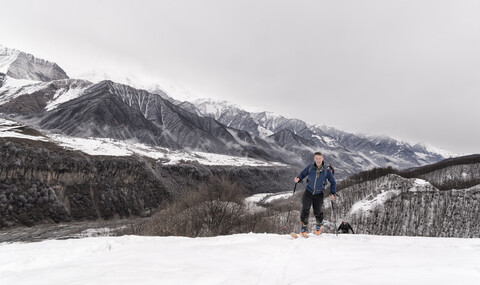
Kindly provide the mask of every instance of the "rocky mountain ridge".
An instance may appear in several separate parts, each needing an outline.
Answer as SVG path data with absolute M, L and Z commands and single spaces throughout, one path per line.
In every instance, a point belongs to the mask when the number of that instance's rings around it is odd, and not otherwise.
M 311 125 L 297 119 L 291 119 L 268 112 L 249 112 L 242 109 L 225 101 L 216 101 L 209 99 L 200 99 L 193 102 L 183 102 L 178 105 L 193 113 L 213 118 L 226 125 L 234 127 L 265 138 L 271 138 L 280 146 L 301 157 L 303 162 L 311 161 L 311 149 L 322 150 L 329 162 L 335 165 L 347 173 L 339 175 L 344 177 L 362 170 L 371 168 L 392 166 L 398 168 L 408 168 L 433 163 L 445 158 L 443 153 L 433 151 L 422 144 L 411 145 L 385 136 L 365 136 L 348 133 L 329 127 L 317 124 Z

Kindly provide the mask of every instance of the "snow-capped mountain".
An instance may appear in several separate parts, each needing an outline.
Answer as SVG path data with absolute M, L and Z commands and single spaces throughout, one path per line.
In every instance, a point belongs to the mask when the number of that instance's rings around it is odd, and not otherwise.
M 92 70 L 75 75 L 75 78 L 89 81 L 93 83 L 98 83 L 102 81 L 112 81 L 121 84 L 130 86 L 137 89 L 147 89 L 146 84 L 142 82 L 143 81 L 134 75 L 128 75 L 96 70 Z
M 283 152 L 279 147 L 271 146 L 260 138 L 253 137 L 247 132 L 229 128 L 211 118 L 192 114 L 173 104 L 161 96 L 110 81 L 104 81 L 94 84 L 85 80 L 68 79 L 48 82 L 40 82 L 14 88 L 0 88 L 0 110 L 5 113 L 21 115 L 18 119 L 42 129 L 54 130 L 69 135 L 84 137 L 94 136 L 98 137 L 131 140 L 177 149 L 187 149 L 207 152 L 264 158 L 268 160 L 285 161 Z
M 183 102 L 179 106 L 195 113 L 214 118 L 223 124 L 247 131 L 258 136 L 272 138 L 280 146 L 301 156 L 305 162 L 311 160 L 311 150 L 321 150 L 326 154 L 329 161 L 336 164 L 351 173 L 364 169 L 375 167 L 393 166 L 399 168 L 418 166 L 439 161 L 450 154 L 419 144 L 413 145 L 384 136 L 368 136 L 348 133 L 329 127 L 317 124 L 312 125 L 300 120 L 288 118 L 268 112 L 251 113 L 225 101 L 216 101 L 208 99 L 191 102 Z
M 68 77 L 64 70 L 60 68 L 57 64 L 38 58 L 30 54 L 17 50 L 4 47 L 0 45 L 0 73 L 15 79 L 19 79 L 48 82 L 49 81 L 61 79 L 68 79 Z
M 19 51 L 3 48 L 0 58 L 3 85 L 0 89 L 0 112 L 22 116 L 17 118 L 36 127 L 58 131 L 68 135 L 87 137 L 92 136 L 135 141 L 173 148 L 261 158 L 267 160 L 273 160 L 301 166 L 311 162 L 312 153 L 319 150 L 325 153 L 327 161 L 340 169 L 337 173 L 339 179 L 368 168 L 389 166 L 404 168 L 423 165 L 441 160 L 445 156 L 422 145 L 415 146 L 386 137 L 373 137 L 356 135 L 320 125 L 311 125 L 301 120 L 288 118 L 268 112 L 251 113 L 229 103 L 202 99 L 191 102 L 181 102 L 171 97 L 158 85 L 147 87 L 128 77 L 115 77 L 114 79 L 129 84 L 122 84 L 103 79 L 112 77 L 100 71 L 82 75 L 84 79 L 69 79 L 57 65 Z
M 175 104 L 179 104 L 186 101 L 193 101 L 198 99 L 198 95 L 192 92 L 186 88 L 176 83 L 173 83 L 167 80 L 163 79 L 161 84 L 157 83 L 148 85 L 145 89 L 151 93 L 161 95 L 163 98 L 168 100 Z

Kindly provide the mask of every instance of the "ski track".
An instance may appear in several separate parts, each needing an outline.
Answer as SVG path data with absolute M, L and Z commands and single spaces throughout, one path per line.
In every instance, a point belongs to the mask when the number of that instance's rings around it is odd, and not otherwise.
M 282 284 L 282 281 L 285 280 L 289 265 L 292 260 L 296 259 L 294 253 L 297 249 L 298 252 L 299 242 L 295 246 L 291 246 L 289 250 L 285 251 L 280 248 L 278 250 L 279 254 L 275 256 L 272 260 L 266 263 L 263 269 L 260 273 L 257 281 L 255 284 Z M 275 282 L 271 283 L 272 281 L 271 276 L 276 276 Z M 294 239 L 290 237 L 284 236 L 293 240 Z

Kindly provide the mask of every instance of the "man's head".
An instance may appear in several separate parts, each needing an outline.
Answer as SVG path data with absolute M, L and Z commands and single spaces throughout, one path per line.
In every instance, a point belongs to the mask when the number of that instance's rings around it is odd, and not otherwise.
M 314 161 L 317 167 L 320 167 L 321 166 L 324 159 L 323 154 L 320 152 L 315 152 L 314 157 Z

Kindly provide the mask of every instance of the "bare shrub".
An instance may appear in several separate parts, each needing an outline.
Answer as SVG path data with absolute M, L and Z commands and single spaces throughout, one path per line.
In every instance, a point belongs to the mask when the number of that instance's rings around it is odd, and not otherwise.
M 139 233 L 147 235 L 175 235 L 196 237 L 197 236 L 210 236 L 230 234 L 240 232 L 241 226 L 245 219 L 245 214 L 246 210 L 243 203 L 245 188 L 241 185 L 232 183 L 227 176 L 216 177 L 211 175 L 207 181 L 198 185 L 198 191 L 194 192 L 190 191 L 180 191 L 180 194 L 168 205 L 163 210 L 156 214 L 147 222 L 140 226 Z

